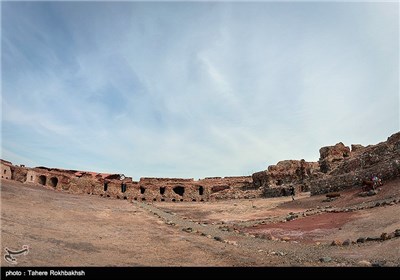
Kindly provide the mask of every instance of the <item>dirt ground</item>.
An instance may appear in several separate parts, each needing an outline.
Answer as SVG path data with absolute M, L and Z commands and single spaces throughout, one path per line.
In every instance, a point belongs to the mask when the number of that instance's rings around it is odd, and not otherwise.
M 2 257 L 1 266 L 163 266 L 174 267 L 189 266 L 219 267 L 326 266 L 400 266 L 400 238 L 394 234 L 400 227 L 400 179 L 386 183 L 376 196 L 359 197 L 360 189 L 352 189 L 341 192 L 341 196 L 330 202 L 324 202 L 324 195 L 310 197 L 308 193 L 299 194 L 293 202 L 290 197 L 244 200 L 231 200 L 199 203 L 182 202 L 176 203 L 170 202 L 146 203 L 112 199 L 89 195 L 74 195 L 33 185 L 1 179 L 1 246 L 3 254 L 6 248 L 16 251 L 27 245 L 30 252 L 16 256 L 17 264 L 11 264 Z M 378 240 L 382 233 L 392 234 L 388 240 Z M 361 238 L 371 238 L 363 243 L 355 241 Z M 340 245 L 330 246 L 334 239 Z M 340 244 L 348 238 L 349 245 Z

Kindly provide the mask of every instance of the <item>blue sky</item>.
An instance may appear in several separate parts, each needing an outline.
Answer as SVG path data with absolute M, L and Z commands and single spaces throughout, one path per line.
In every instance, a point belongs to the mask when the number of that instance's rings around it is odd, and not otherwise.
M 201 178 L 211 176 L 249 175 L 285 159 L 318 160 L 320 147 L 341 142 L 345 144 L 377 144 L 399 130 L 399 3 L 245 2 L 1 2 L 2 72 L 2 125 L 1 158 L 29 166 L 44 166 L 125 174 L 137 180 L 143 176 Z

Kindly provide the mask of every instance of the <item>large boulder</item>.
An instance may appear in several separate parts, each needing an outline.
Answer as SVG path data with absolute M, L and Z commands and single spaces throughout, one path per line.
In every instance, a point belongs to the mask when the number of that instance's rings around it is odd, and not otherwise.
M 326 173 L 330 172 L 333 169 L 344 159 L 348 157 L 349 157 L 351 152 L 349 147 L 344 145 L 342 142 L 340 142 L 333 146 L 327 146 L 320 148 L 319 152 L 320 154 L 319 162 L 320 170 L 321 172 Z

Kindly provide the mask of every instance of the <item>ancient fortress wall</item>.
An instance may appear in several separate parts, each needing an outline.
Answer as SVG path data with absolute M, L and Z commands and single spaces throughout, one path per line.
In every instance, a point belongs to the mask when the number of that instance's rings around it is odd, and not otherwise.
M 29 183 L 39 185 L 51 189 L 77 194 L 84 194 L 95 195 L 108 198 L 144 201 L 197 202 L 207 201 L 215 199 L 215 193 L 226 189 L 240 192 L 252 185 L 252 180 L 251 176 L 208 178 L 198 180 L 181 178 L 142 178 L 138 181 L 133 181 L 131 177 L 121 178 L 120 174 L 109 174 L 41 167 L 31 168 L 15 166 L 8 162 L 2 160 L 1 165 L 1 169 L 7 177 L 5 179 L 15 180 L 24 183 Z
M 303 160 L 285 160 L 270 166 L 266 170 L 255 173 L 250 176 L 222 177 L 209 177 L 197 180 L 184 178 L 152 178 L 144 177 L 137 181 L 133 181 L 131 177 L 122 177 L 118 174 L 110 174 L 42 167 L 29 168 L 24 166 L 17 166 L 5 160 L 1 160 L 1 171 L 3 179 L 39 185 L 52 189 L 77 194 L 85 194 L 120 199 L 143 201 L 194 202 L 211 201 L 222 199 L 246 199 L 250 198 L 284 196 L 289 195 L 288 187 L 293 186 L 297 192 L 311 191 L 311 195 L 338 191 L 355 186 L 361 185 L 363 179 L 376 175 L 385 181 L 400 177 L 400 131 L 389 137 L 387 141 L 365 147 L 353 144 L 351 149 L 340 142 L 333 146 L 322 147 L 319 151 L 320 157 L 318 162 L 307 162 Z
M 274 165 L 269 166 L 267 170 L 261 171 L 253 174 L 253 184 L 263 189 L 263 196 L 268 197 L 289 195 L 288 189 L 290 185 L 295 186 L 296 192 L 309 191 L 313 195 L 339 191 L 350 187 L 361 186 L 363 180 L 375 175 L 384 180 L 390 180 L 400 176 L 400 132 L 388 137 L 387 141 L 365 147 L 358 144 L 351 145 L 351 149 L 340 142 L 332 146 L 328 146 L 322 147 L 319 151 L 320 157 L 318 162 L 307 162 L 303 160 L 289 160 L 281 161 Z

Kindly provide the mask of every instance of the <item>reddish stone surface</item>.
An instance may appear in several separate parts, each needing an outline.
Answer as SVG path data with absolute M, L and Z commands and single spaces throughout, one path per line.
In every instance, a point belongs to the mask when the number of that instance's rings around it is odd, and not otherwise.
M 264 234 L 271 235 L 276 238 L 282 239 L 280 238 L 288 237 L 292 240 L 298 240 L 307 243 L 311 243 L 328 234 L 336 231 L 347 223 L 357 218 L 357 214 L 349 212 L 345 213 L 341 212 L 342 213 L 326 213 L 293 220 L 285 223 L 281 222 L 280 223 L 260 225 L 258 226 L 246 229 L 245 232 L 252 234 Z

